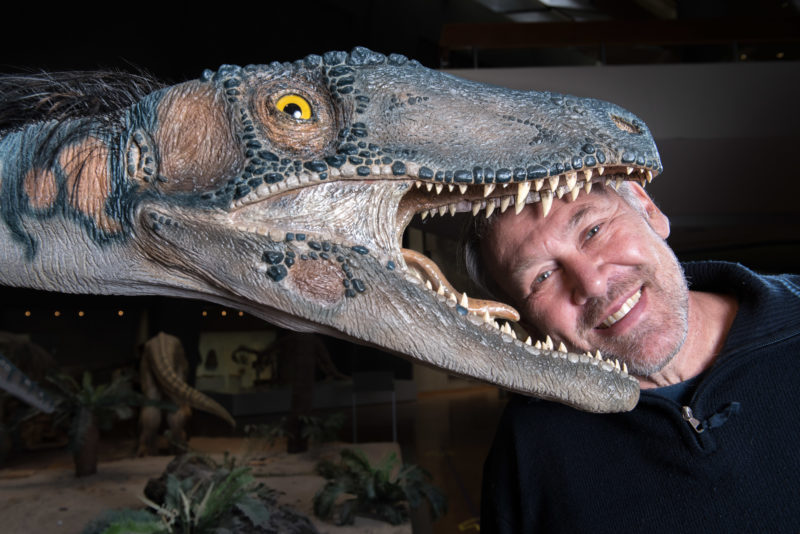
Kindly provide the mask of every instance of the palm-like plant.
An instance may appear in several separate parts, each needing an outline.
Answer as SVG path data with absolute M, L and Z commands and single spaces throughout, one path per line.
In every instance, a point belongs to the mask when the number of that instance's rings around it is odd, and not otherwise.
M 133 416 L 132 406 L 141 404 L 141 396 L 132 390 L 130 376 L 118 376 L 107 384 L 94 385 L 90 371 L 85 371 L 80 382 L 68 375 L 62 373 L 48 378 L 49 382 L 55 386 L 57 401 L 55 421 L 57 425 L 68 426 L 69 445 L 73 455 L 77 476 L 83 476 L 95 473 L 97 469 L 97 456 L 100 430 L 108 430 L 116 419 L 127 419 Z
M 405 465 L 397 470 L 398 459 L 395 453 L 389 454 L 375 466 L 371 465 L 364 453 L 359 450 L 344 449 L 339 464 L 324 459 L 317 466 L 318 473 L 329 480 L 314 498 L 314 514 L 325 520 L 333 519 L 337 525 L 353 524 L 356 515 L 376 518 L 395 525 L 408 521 L 408 507 L 416 508 L 426 500 L 430 503 L 434 520 L 447 511 L 446 498 L 442 492 L 430 483 L 431 476 L 419 466 Z M 339 499 L 343 495 L 350 495 L 345 500 Z

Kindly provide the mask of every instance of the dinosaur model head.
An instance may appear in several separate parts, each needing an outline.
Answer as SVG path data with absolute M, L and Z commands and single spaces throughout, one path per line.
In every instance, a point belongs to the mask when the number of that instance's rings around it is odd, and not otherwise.
M 402 234 L 414 216 L 471 211 L 479 216 L 540 201 L 546 213 L 554 197 L 576 196 L 598 181 L 649 180 L 662 169 L 656 148 L 644 123 L 627 111 L 607 102 L 548 93 L 514 91 L 471 82 L 425 68 L 399 55 L 384 56 L 359 47 L 351 52 L 332 52 L 295 62 L 243 67 L 224 66 L 193 81 L 155 91 L 130 108 L 81 126 L 79 136 L 47 123 L 38 130 L 19 128 L 0 139 L 0 155 L 32 142 L 55 145 L 47 167 L 41 158 L 4 158 L 2 194 L 6 222 L 18 251 L 3 251 L 3 265 L 18 265 L 0 282 L 79 292 L 153 293 L 200 298 L 239 308 L 273 323 L 296 330 L 321 332 L 373 345 L 449 371 L 595 412 L 631 410 L 638 400 L 638 383 L 614 362 L 552 349 L 552 345 L 519 341 L 505 322 L 519 320 L 516 310 L 504 304 L 470 298 L 452 287 L 435 264 L 418 252 L 401 249 Z

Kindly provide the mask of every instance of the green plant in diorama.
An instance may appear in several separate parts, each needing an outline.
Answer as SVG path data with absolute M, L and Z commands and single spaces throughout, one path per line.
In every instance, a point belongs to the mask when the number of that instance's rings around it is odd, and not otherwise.
M 100 430 L 108 430 L 116 419 L 123 420 L 132 417 L 134 413 L 132 407 L 143 404 L 141 396 L 132 390 L 130 376 L 122 375 L 114 378 L 110 383 L 93 385 L 91 372 L 85 371 L 80 382 L 68 375 L 61 373 L 47 378 L 49 382 L 55 386 L 57 399 L 55 424 L 68 427 L 69 445 L 75 464 L 76 476 L 90 475 L 97 471 L 99 436 Z
M 375 518 L 396 525 L 409 520 L 409 508 L 416 508 L 427 500 L 431 508 L 434 520 L 446 512 L 447 504 L 445 495 L 430 482 L 431 476 L 420 467 L 410 464 L 404 465 L 395 473 L 398 461 L 396 453 L 389 454 L 375 466 L 371 465 L 365 454 L 361 450 L 343 449 L 339 464 L 324 459 L 317 466 L 317 472 L 328 480 L 324 487 L 315 494 L 313 501 L 314 513 L 323 520 L 333 520 L 337 525 L 353 524 L 356 515 Z M 351 496 L 343 500 L 339 498 L 344 495 Z
M 83 534 L 118 534 L 127 533 L 150 534 L 164 533 L 173 534 L 205 534 L 230 532 L 252 532 L 269 526 L 270 515 L 268 490 L 256 482 L 249 468 L 244 466 L 236 467 L 228 461 L 222 466 L 218 466 L 207 476 L 192 476 L 181 479 L 170 473 L 166 475 L 164 501 L 159 504 L 145 498 L 141 500 L 148 506 L 148 510 L 112 510 L 92 522 L 84 529 Z
M 303 415 L 299 416 L 301 427 L 301 433 L 303 438 L 308 440 L 315 445 L 337 441 L 340 433 L 346 421 L 346 416 L 342 411 L 322 417 Z

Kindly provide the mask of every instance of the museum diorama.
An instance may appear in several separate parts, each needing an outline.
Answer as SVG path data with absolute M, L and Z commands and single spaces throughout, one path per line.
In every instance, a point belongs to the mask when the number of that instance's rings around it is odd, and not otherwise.
M 0 75 L 0 429 L 0 514 L 10 532 L 387 532 L 478 531 L 480 466 L 508 392 L 554 401 L 590 413 L 632 411 L 639 398 L 639 386 L 625 364 L 600 352 L 571 353 L 544 333 L 531 336 L 519 324 L 518 310 L 488 298 L 466 275 L 459 259 L 461 227 L 478 218 L 533 207 L 546 217 L 555 199 L 578 199 L 596 188 L 619 188 L 624 181 L 657 186 L 663 159 L 644 117 L 584 87 L 551 93 L 547 81 L 514 88 L 514 74 L 480 80 L 488 69 L 446 72 L 437 67 L 477 66 L 479 40 L 469 47 L 442 31 L 437 64 L 394 52 L 381 36 L 335 47 L 306 48 L 339 37 L 292 45 L 299 53 L 259 51 L 257 61 L 232 52 L 209 69 L 158 77 L 128 69 L 57 68 Z M 678 222 L 675 232 L 687 251 L 709 238 Z M 550 13 L 562 13 L 545 1 L 529 2 Z M 765 264 L 780 253 L 773 249 L 760 256 Z M 327 13 L 349 13 L 351 7 L 328 8 Z M 187 60 L 211 51 L 201 45 Z

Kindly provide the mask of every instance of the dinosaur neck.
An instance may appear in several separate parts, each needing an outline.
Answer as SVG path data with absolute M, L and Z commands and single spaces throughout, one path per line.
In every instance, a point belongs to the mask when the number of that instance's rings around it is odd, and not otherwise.
M 125 266 L 130 267 L 130 258 L 125 257 L 125 225 L 119 202 L 114 201 L 121 189 L 115 182 L 115 155 L 113 139 L 87 120 L 73 120 L 60 123 L 39 123 L 5 134 L 0 141 L 0 284 L 72 292 L 96 292 L 91 289 Z

